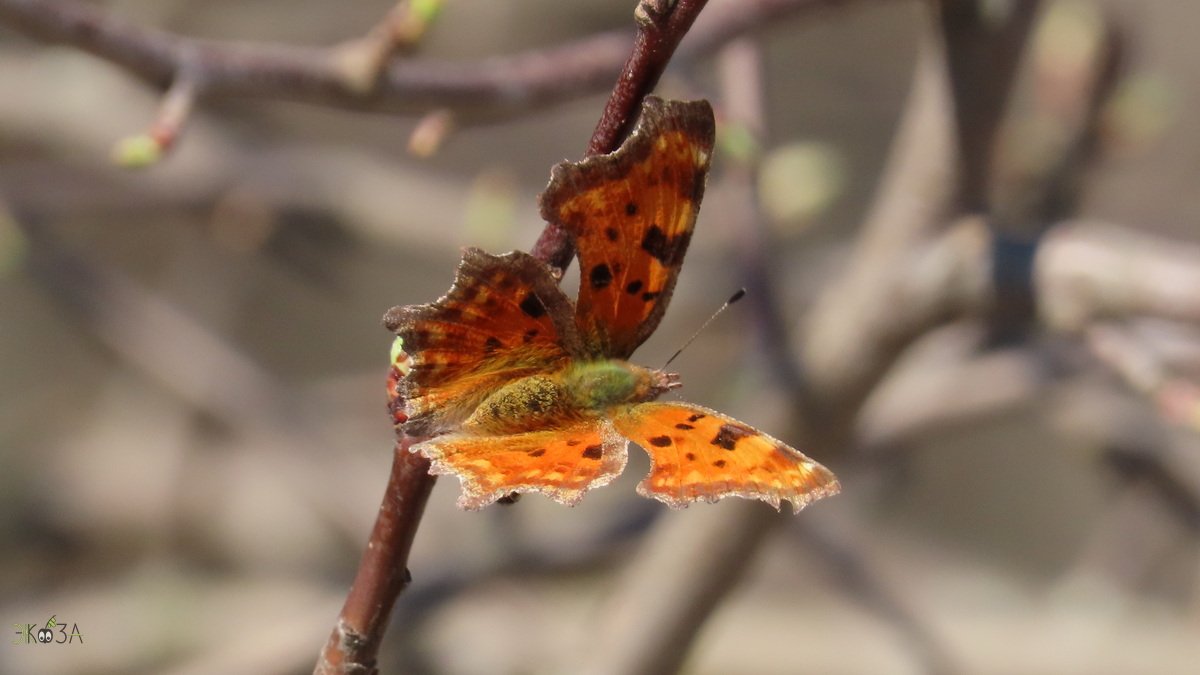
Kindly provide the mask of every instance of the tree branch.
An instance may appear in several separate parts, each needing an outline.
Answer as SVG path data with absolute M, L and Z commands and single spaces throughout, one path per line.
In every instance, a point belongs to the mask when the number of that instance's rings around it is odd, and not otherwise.
M 1016 0 L 1006 5 L 1008 14 L 997 22 L 983 2 L 976 0 L 939 0 L 936 5 L 947 57 L 946 62 L 952 95 L 956 137 L 959 149 L 957 157 L 960 176 L 956 206 L 967 212 L 987 211 L 997 133 L 1005 113 L 1008 98 L 1040 0 Z
M 76 0 L 0 0 L 0 23 L 44 41 L 72 46 L 111 62 L 161 90 L 167 89 L 183 66 L 192 61 L 205 85 L 199 95 L 292 100 L 350 109 L 423 113 L 440 107 L 473 112 L 512 112 L 569 98 L 610 85 L 628 57 L 633 34 L 625 29 L 605 32 L 556 47 L 468 63 L 416 59 L 392 60 L 382 69 L 373 87 L 363 89 L 360 77 L 347 70 L 337 53 L 342 46 L 315 48 L 196 39 L 133 23 Z M 846 4 L 856 0 L 758 0 L 754 2 L 726 2 L 700 25 L 684 52 L 687 59 L 716 48 L 733 38 L 786 16 Z M 669 55 L 665 48 L 687 31 L 684 24 L 672 24 L 661 27 L 645 45 L 657 55 Z M 679 0 L 685 17 L 697 0 Z
M 334 57 L 343 70 L 348 82 L 354 90 L 364 95 L 369 93 L 378 85 L 390 59 L 395 55 L 411 51 L 422 37 L 435 16 L 440 11 L 442 0 L 427 0 L 421 1 L 401 0 L 366 35 L 335 48 Z
M 601 117 L 585 151 L 585 156 L 610 153 L 616 150 L 631 128 L 641 102 L 657 83 L 680 42 L 706 4 L 708 0 L 677 0 L 674 6 L 664 0 L 641 0 L 635 12 L 638 28 L 632 51 L 621 70 Z M 558 269 L 566 268 L 575 254 L 574 243 L 566 231 L 556 223 L 548 223 L 530 253 Z
M 736 584 L 754 557 L 747 553 L 756 549 L 780 521 L 780 516 L 756 503 L 730 502 L 701 518 L 688 513 L 658 519 L 632 562 L 626 567 L 604 611 L 603 620 L 595 632 L 585 673 L 596 675 L 671 673 L 679 670 L 699 629 Z M 727 46 L 718 56 L 722 106 L 731 123 L 761 133 L 763 126 L 761 60 L 758 46 L 746 38 Z M 768 247 L 759 232 L 761 225 L 753 187 L 756 166 L 746 163 L 735 165 L 724 177 L 736 195 L 744 231 L 742 258 L 762 265 Z M 769 295 L 772 287 L 761 266 L 753 292 Z M 760 312 L 774 315 L 767 298 L 755 297 Z M 691 559 L 687 552 L 707 551 L 700 559 Z M 790 361 L 790 353 L 780 358 Z
M 678 672 L 697 633 L 721 601 L 743 577 L 752 552 L 781 519 L 792 516 L 773 512 L 761 504 L 736 500 L 702 513 L 678 513 L 658 522 L 645 539 L 639 553 L 623 571 L 591 643 L 585 665 L 572 664 L 571 670 L 589 675 L 652 675 Z
M 397 442 L 387 489 L 354 582 L 329 640 L 321 652 L 314 675 L 372 675 L 377 672 L 376 658 L 396 599 L 412 579 L 406 564 L 425 506 L 435 481 L 429 474 L 429 461 L 408 449 L 416 441 L 406 437 Z
M 842 402 L 864 396 L 891 363 L 892 356 L 883 354 L 875 338 L 880 306 L 887 306 L 891 299 L 879 295 L 890 287 L 893 270 L 911 253 L 914 242 L 920 241 L 948 217 L 953 199 L 955 152 L 951 96 L 943 51 L 931 24 L 924 25 L 913 75 L 913 84 L 877 190 L 870 204 L 851 257 L 844 272 L 827 284 L 810 310 L 799 359 L 805 376 L 804 406 L 799 413 L 810 419 L 823 421 L 813 431 L 838 430 L 816 441 L 836 452 L 844 448 L 850 420 L 856 414 Z M 898 353 L 904 344 L 892 342 L 887 351 Z
M 318 661 L 313 675 L 376 673 L 375 658 L 396 599 L 408 581 L 407 557 L 435 478 L 428 474 L 429 461 L 407 452 L 414 439 L 404 436 L 400 441 L 381 510 L 353 586 L 338 621 Z M 616 150 L 644 97 L 651 91 L 683 36 L 708 0 L 679 0 L 673 5 L 662 0 L 644 0 L 637 6 L 638 36 L 588 146 L 588 155 Z M 532 254 L 558 267 L 565 267 L 574 255 L 573 241 L 553 223 L 547 225 Z

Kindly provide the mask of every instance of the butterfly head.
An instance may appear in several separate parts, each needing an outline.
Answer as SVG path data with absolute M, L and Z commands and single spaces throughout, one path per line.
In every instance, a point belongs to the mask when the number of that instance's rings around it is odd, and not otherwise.
M 678 373 L 673 373 L 662 370 L 650 370 L 652 378 L 652 386 L 655 398 L 670 390 L 680 388 L 682 384 Z

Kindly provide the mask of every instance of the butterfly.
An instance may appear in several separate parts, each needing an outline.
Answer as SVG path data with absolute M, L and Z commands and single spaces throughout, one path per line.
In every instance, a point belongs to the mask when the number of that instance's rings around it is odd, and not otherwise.
M 628 439 L 646 449 L 652 461 L 651 473 L 637 486 L 638 493 L 675 507 L 732 496 L 763 500 L 777 508 L 787 500 L 796 512 L 812 501 L 839 492 L 834 474 L 792 447 L 722 413 L 692 403 L 654 400 L 681 385 L 677 375 L 629 363 L 630 355 L 654 331 L 666 309 L 692 235 L 705 185 L 715 137 L 713 111 L 706 101 L 680 102 L 648 97 L 634 132 L 615 153 L 557 165 L 539 204 L 544 218 L 565 228 L 574 239 L 582 272 L 578 298 L 574 303 L 560 290 L 558 271 L 520 250 L 496 256 L 474 248 L 466 249 L 449 293 L 432 304 L 394 307 L 384 317 L 384 325 L 398 336 L 390 387 L 394 419 L 403 433 L 425 439 L 410 448 L 431 460 L 431 473 L 458 476 L 463 486 L 459 506 L 477 510 L 514 493 L 539 492 L 562 504 L 575 505 L 589 489 L 609 483 L 625 469 Z

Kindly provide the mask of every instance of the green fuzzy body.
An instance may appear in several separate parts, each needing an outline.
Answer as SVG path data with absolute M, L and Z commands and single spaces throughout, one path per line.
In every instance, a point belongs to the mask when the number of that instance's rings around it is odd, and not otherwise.
M 517 380 L 499 389 L 482 401 L 463 426 L 465 430 L 488 434 L 516 433 L 570 425 L 584 419 L 600 417 L 615 406 L 650 400 L 662 392 L 655 385 L 655 372 L 621 360 L 605 360 L 571 364 L 556 373 L 529 376 Z

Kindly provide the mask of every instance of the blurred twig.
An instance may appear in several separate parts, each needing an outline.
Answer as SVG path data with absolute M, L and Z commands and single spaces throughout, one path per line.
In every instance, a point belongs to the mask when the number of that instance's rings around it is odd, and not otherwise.
M 981 207 L 980 184 L 991 174 L 991 152 L 999 122 L 999 111 L 983 111 L 984 102 L 1000 104 L 1007 99 L 1036 0 L 1019 0 L 998 28 L 988 25 L 977 0 L 947 0 L 938 5 L 940 22 L 926 37 L 915 72 L 913 90 L 880 187 L 846 272 L 828 286 L 811 313 L 803 358 L 808 388 L 805 412 L 822 438 L 813 440 L 829 452 L 839 452 L 850 446 L 850 432 L 860 406 L 906 346 L 927 330 L 950 317 L 937 302 L 906 307 L 896 288 L 934 281 L 907 270 L 924 238 L 957 215 Z M 991 251 L 986 232 L 963 229 L 944 244 Z M 950 179 L 957 167 L 965 173 L 955 192 Z M 968 289 L 944 285 L 937 293 L 958 294 Z M 941 280 L 952 284 L 966 279 L 948 275 Z M 937 254 L 937 243 L 926 251 Z M 943 266 L 942 273 L 957 269 Z
M 1123 479 L 1131 483 L 1142 482 L 1150 486 L 1161 501 L 1178 519 L 1184 526 L 1196 536 L 1200 536 L 1200 495 L 1195 486 L 1180 478 L 1177 471 L 1157 453 L 1135 448 L 1122 448 L 1114 447 L 1107 452 L 1106 459 Z
M 1069 119 L 1060 121 L 1070 127 L 1062 131 L 1062 139 L 1050 139 L 1048 144 L 1059 146 L 1048 162 L 1019 172 L 1011 192 L 998 206 L 995 217 L 998 227 L 1004 229 L 1030 230 L 1023 234 L 1036 235 L 1050 225 L 1074 213 L 1081 199 L 1087 170 L 1092 168 L 1101 151 L 1108 106 L 1123 75 L 1127 39 L 1112 17 L 1104 17 L 1103 32 L 1098 38 L 1087 70 L 1080 74 L 1080 95 L 1069 112 L 1058 111 L 1056 117 Z M 1031 139 L 1044 142 L 1048 139 Z
M 113 152 L 113 159 L 119 165 L 132 168 L 140 168 L 152 165 L 173 147 L 181 134 L 195 103 L 197 94 L 202 87 L 197 75 L 186 69 L 181 71 L 164 95 L 157 116 L 149 130 L 141 134 L 119 141 Z
M 959 671 L 929 625 L 927 619 L 902 599 L 902 594 L 884 582 L 868 561 L 868 556 L 844 536 L 837 535 L 825 529 L 800 520 L 796 525 L 802 535 L 798 543 L 805 544 L 826 564 L 832 575 L 855 600 L 884 620 L 906 639 L 906 645 L 916 656 L 922 667 L 920 672 L 930 675 L 943 675 Z
M 104 58 L 164 91 L 193 57 L 204 81 L 203 97 L 230 96 L 303 101 L 341 108 L 424 113 L 441 107 L 474 113 L 522 110 L 610 86 L 629 54 L 633 32 L 619 29 L 587 37 L 564 45 L 469 64 L 423 59 L 392 60 L 381 66 L 377 81 L 365 91 L 361 85 L 363 68 L 350 75 L 338 55 L 342 46 L 315 48 L 194 39 L 157 28 L 137 25 L 79 0 L 0 0 L 0 23 L 48 42 L 67 44 Z M 850 3 L 856 0 L 757 0 L 753 2 L 725 2 L 693 32 L 689 56 L 714 49 L 737 36 L 783 17 Z M 643 45 L 656 53 L 668 45 L 655 37 Z M 384 39 L 374 44 L 386 47 L 375 53 L 392 49 Z
M 387 13 L 383 19 L 364 36 L 335 48 L 333 59 L 342 70 L 346 82 L 354 91 L 366 95 L 379 85 L 389 60 L 393 56 L 413 49 L 441 9 L 442 0 L 401 0 Z
M 654 675 L 677 672 L 688 655 L 695 636 L 723 598 L 738 584 L 753 550 L 778 519 L 792 517 L 778 514 L 755 502 L 730 501 L 701 513 L 694 512 L 671 514 L 669 521 L 660 521 L 645 540 L 639 554 L 624 571 L 591 642 L 585 666 L 574 665 L 573 670 L 590 675 Z
M 925 25 L 909 96 L 886 164 L 845 271 L 825 285 L 809 312 L 801 357 L 805 381 L 804 398 L 808 417 L 823 419 L 822 428 L 845 429 L 847 421 L 836 401 L 865 396 L 875 379 L 885 371 L 905 341 L 885 338 L 892 329 L 882 308 L 898 309 L 892 297 L 882 292 L 914 239 L 919 239 L 946 217 L 953 194 L 954 156 L 950 95 L 945 70 L 945 55 L 931 34 L 932 26 Z M 841 438 L 830 438 L 827 444 L 834 452 L 845 445 L 844 432 Z
M 287 412 L 298 403 L 287 396 L 288 388 L 244 353 L 158 295 L 153 294 L 126 277 L 63 248 L 48 228 L 23 224 L 22 230 L 30 244 L 27 269 L 66 306 L 79 329 L 96 333 L 105 346 L 116 352 L 121 358 L 190 405 L 232 425 L 249 428 L 270 424 L 282 429 L 294 424 L 294 416 Z
M 1096 324 L 1087 329 L 1084 339 L 1092 354 L 1119 376 L 1131 389 L 1153 402 L 1157 413 L 1166 420 L 1195 431 L 1200 431 L 1200 387 L 1194 382 L 1172 372 L 1167 363 L 1133 332 L 1122 326 L 1107 324 Z
M 1200 268 L 1197 264 L 1200 246 L 1178 242 L 1110 224 L 1077 220 L 1060 223 L 1051 228 L 1039 246 L 1034 263 L 1035 286 L 1043 287 L 1038 305 L 1043 318 L 1053 328 L 1080 332 L 1093 320 L 1118 317 L 1152 316 L 1192 324 L 1200 323 Z
M 1006 105 L 1034 17 L 1041 4 L 1040 0 L 1015 0 L 999 6 L 1005 14 L 997 19 L 997 5 L 976 0 L 939 0 L 935 3 L 944 44 L 955 119 L 954 128 L 958 144 L 957 165 L 959 169 L 957 207 L 965 213 L 986 210 L 997 131 L 1006 111 Z

